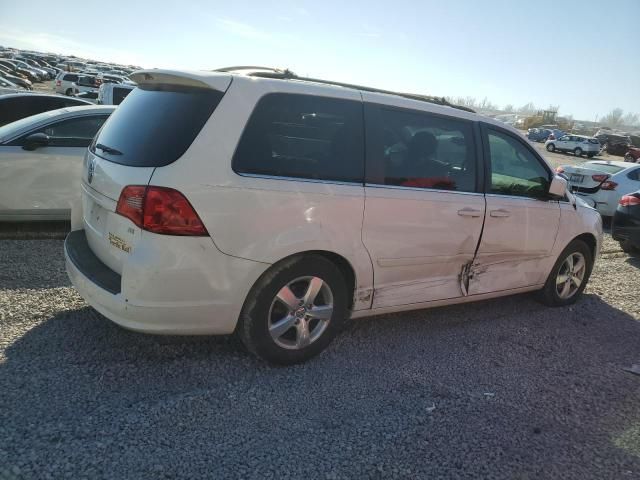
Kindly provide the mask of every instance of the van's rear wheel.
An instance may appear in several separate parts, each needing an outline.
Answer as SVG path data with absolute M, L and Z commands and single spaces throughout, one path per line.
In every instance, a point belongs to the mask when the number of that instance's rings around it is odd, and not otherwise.
M 68 88 L 65 93 L 66 96 L 72 96 L 73 94 L 73 90 L 72 88 Z
M 317 255 L 293 257 L 275 265 L 254 285 L 245 302 L 239 321 L 237 332 L 242 342 L 252 354 L 272 363 L 287 365 L 303 362 L 315 356 L 325 349 L 341 329 L 347 317 L 348 295 L 346 282 L 338 267 L 324 257 Z
M 542 303 L 551 306 L 563 306 L 573 304 L 577 300 L 584 290 L 590 276 L 593 264 L 593 260 L 592 253 L 586 243 L 580 240 L 573 240 L 561 253 L 550 274 L 543 289 L 539 293 L 539 298 Z
M 574 151 L 574 155 L 577 157 L 581 157 L 583 153 L 582 149 L 580 148 L 576 148 Z

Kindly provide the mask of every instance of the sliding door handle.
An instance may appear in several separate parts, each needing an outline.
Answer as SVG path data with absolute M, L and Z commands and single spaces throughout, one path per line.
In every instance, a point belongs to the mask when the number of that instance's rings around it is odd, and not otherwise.
M 480 210 L 475 209 L 467 207 L 467 208 L 462 209 L 457 212 L 459 216 L 475 217 L 479 217 L 482 215 L 482 211 Z
M 490 216 L 493 217 L 508 217 L 510 216 L 510 212 L 504 209 L 496 209 L 498 210 L 493 210 L 490 212 Z

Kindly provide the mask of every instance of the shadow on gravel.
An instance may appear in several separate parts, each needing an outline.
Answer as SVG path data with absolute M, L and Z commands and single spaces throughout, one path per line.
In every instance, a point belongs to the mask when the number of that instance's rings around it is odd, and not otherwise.
M 394 478 L 636 478 L 640 473 L 640 459 L 626 443 L 640 426 L 640 378 L 621 369 L 640 361 L 640 323 L 591 294 L 571 308 L 549 309 L 522 295 L 490 301 L 355 321 L 322 356 L 306 364 L 288 368 L 270 368 L 246 354 L 232 337 L 149 337 L 120 329 L 90 308 L 66 312 L 43 321 L 7 347 L 0 371 L 0 464 L 31 474 L 49 472 L 55 477 L 165 478 Z

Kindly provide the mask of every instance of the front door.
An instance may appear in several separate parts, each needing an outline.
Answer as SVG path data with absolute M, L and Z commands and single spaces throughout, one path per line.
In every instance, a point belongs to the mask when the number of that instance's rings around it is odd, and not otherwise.
M 525 142 L 510 132 L 492 127 L 483 127 L 483 142 L 489 171 L 487 176 L 486 217 L 482 237 L 469 281 L 469 295 L 520 288 L 544 283 L 548 272 L 540 267 L 552 252 L 559 227 L 560 209 L 558 200 L 549 200 L 546 195 L 552 174 L 548 166 L 538 158 Z
M 373 308 L 403 305 L 459 297 L 466 293 L 460 281 L 462 270 L 471 264 L 481 234 L 485 209 L 485 200 L 480 188 L 476 135 L 477 129 L 471 121 L 429 113 L 428 103 L 423 110 L 400 109 L 382 104 L 385 100 L 383 96 L 364 93 L 367 129 L 367 158 L 363 241 L 372 259 L 374 271 L 374 285 Z
M 0 146 L 1 157 L 0 180 L 0 210 L 4 216 L 13 215 L 27 215 L 65 217 L 69 215 L 74 200 L 79 197 L 83 156 L 94 135 L 106 119 L 108 115 L 84 116 L 58 121 L 31 131 L 5 145 Z M 31 147 L 27 146 L 29 136 L 35 133 L 45 134 L 47 139 L 46 144 Z

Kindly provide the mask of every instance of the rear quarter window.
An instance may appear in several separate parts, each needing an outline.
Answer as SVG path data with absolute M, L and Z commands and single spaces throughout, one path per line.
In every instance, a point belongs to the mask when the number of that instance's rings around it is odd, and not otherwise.
M 246 126 L 233 158 L 233 170 L 239 173 L 333 181 L 363 182 L 364 168 L 363 106 L 361 102 L 355 101 L 307 95 L 273 93 L 264 96 L 258 103 Z

